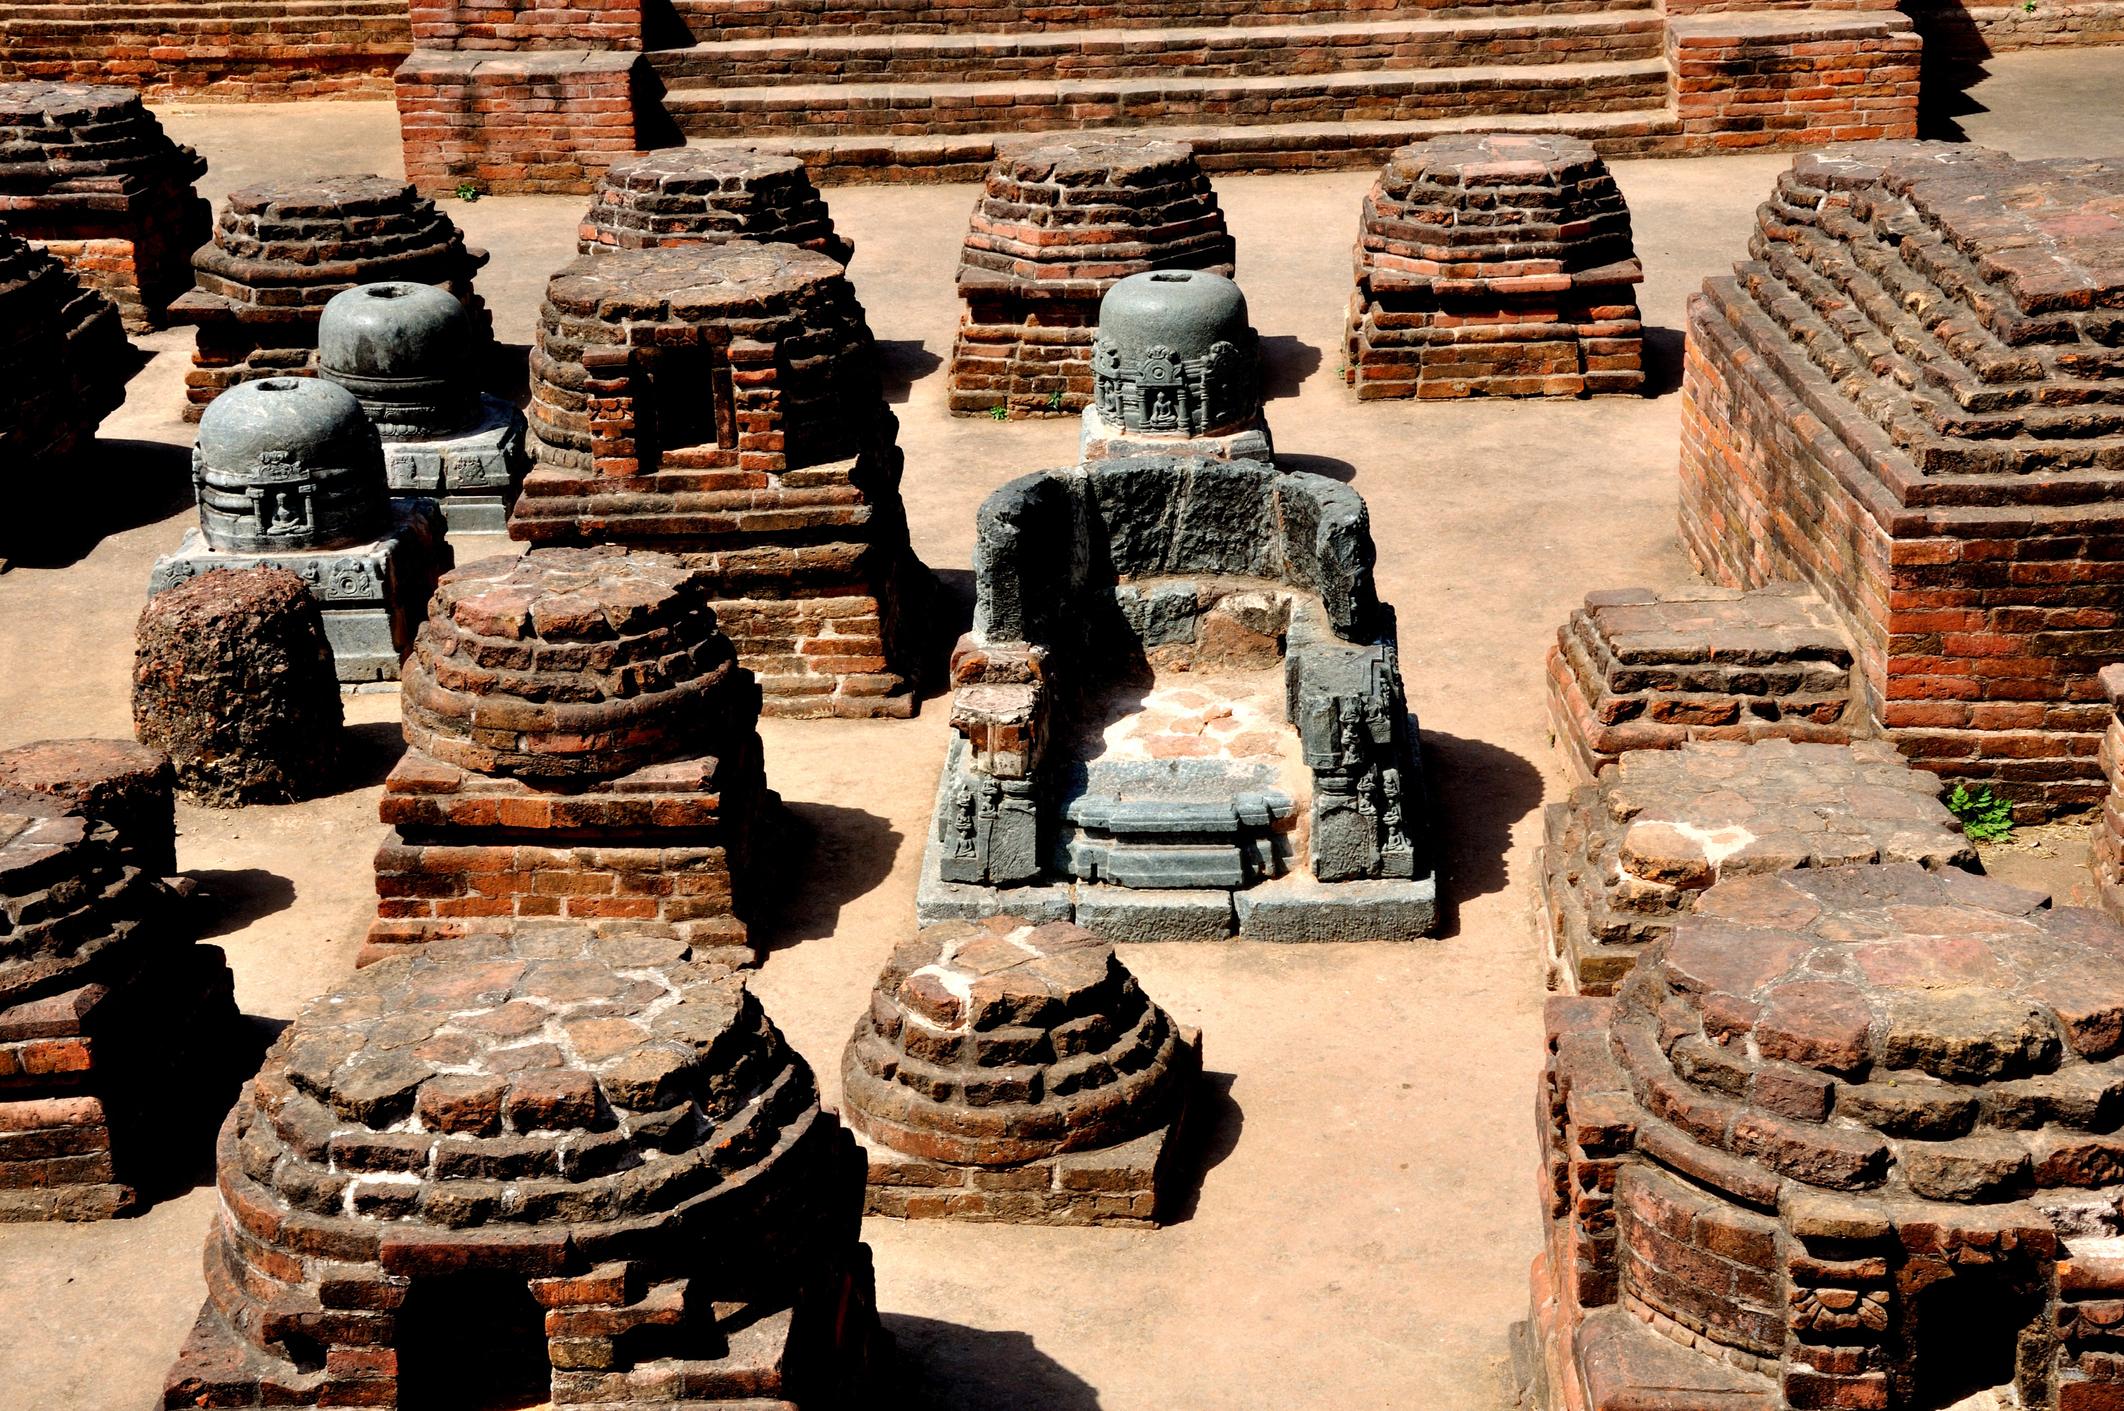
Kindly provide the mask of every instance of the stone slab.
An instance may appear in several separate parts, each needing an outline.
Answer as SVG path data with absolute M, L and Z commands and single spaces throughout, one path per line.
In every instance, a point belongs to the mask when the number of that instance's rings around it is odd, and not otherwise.
M 1303 874 L 1294 874 L 1233 893 L 1239 939 L 1299 942 L 1421 939 L 1434 933 L 1439 922 L 1436 877 L 1413 880 L 1357 880 L 1325 884 Z

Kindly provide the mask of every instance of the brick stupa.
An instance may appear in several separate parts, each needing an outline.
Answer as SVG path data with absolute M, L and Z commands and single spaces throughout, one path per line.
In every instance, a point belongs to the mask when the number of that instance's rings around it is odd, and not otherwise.
M 659 932 L 740 962 L 751 957 L 746 931 L 755 826 L 767 800 L 757 726 L 759 690 L 716 625 L 704 574 L 664 556 L 609 548 L 549 549 L 481 561 L 443 577 L 405 670 L 404 721 L 408 750 L 386 781 L 380 816 L 397 831 L 376 855 L 379 914 L 368 935 L 370 958 L 392 947 L 559 917 L 602 931 Z
M 796 244 L 846 265 L 855 253 L 853 243 L 837 233 L 825 203 L 800 160 L 789 155 L 746 148 L 714 149 L 682 147 L 654 151 L 612 166 L 601 176 L 579 231 L 578 252 L 588 254 L 603 249 L 637 249 L 744 240 Z
M 319 324 L 324 306 L 336 295 L 359 285 L 395 281 L 437 285 L 458 297 L 485 338 L 486 313 L 473 292 L 473 276 L 487 262 L 486 252 L 468 247 L 450 218 L 405 183 L 368 174 L 247 187 L 232 192 L 214 223 L 212 240 L 192 256 L 198 286 L 171 304 L 171 320 L 198 328 L 192 369 L 187 375 L 186 420 L 197 421 L 212 399 L 239 382 L 274 376 L 315 373 Z
M 900 492 L 902 460 L 870 330 L 840 263 L 797 245 L 737 242 L 583 255 L 551 278 L 531 358 L 533 463 L 510 521 L 511 536 L 537 544 L 614 544 L 675 553 L 702 572 L 722 627 L 759 680 L 769 715 L 904 716 L 912 714 L 922 606 L 932 580 L 912 554 Z
M 92 441 L 102 420 L 122 403 L 132 355 L 115 306 L 85 286 L 54 257 L 0 228 L 0 382 L 9 392 L 0 402 L 0 468 L 16 493 L 38 494 L 40 483 Z M 22 526 L 0 531 L 0 559 L 8 543 L 22 539 Z
M 1443 136 L 1396 150 L 1363 202 L 1346 339 L 1344 376 L 1361 398 L 1578 395 L 1640 391 L 1642 330 L 1634 287 L 1643 277 L 1622 195 L 1590 142 L 1559 136 L 1496 134 Z
M 133 88 L 51 82 L 0 83 L 0 217 L 15 234 L 42 246 L 118 307 L 128 331 L 146 331 L 164 323 L 169 303 L 192 287 L 191 252 L 210 236 L 211 209 L 192 187 L 207 165 L 194 149 L 173 142 Z
M 962 251 L 957 281 L 964 308 L 948 369 L 950 410 L 963 415 L 1072 415 L 1093 400 L 1092 346 L 1102 298 L 1122 277 L 1160 269 L 1192 269 L 1233 276 L 1236 250 L 1213 189 L 1187 143 L 1110 133 L 1052 137 L 1002 150 L 987 174 Z
M 2110 584 L 2124 569 L 2124 367 L 2117 351 L 2124 286 L 2124 159 L 2020 161 L 1966 145 L 1875 143 L 1797 158 L 1760 210 L 1746 259 L 1691 300 L 1684 390 L 1681 525 L 1683 543 L 1705 575 L 1732 585 L 1799 579 L 1829 604 L 1856 647 L 1862 710 L 1925 769 L 1992 784 L 2026 818 L 2097 804 L 2106 789 L 2095 754 L 2111 713 L 2096 673 L 2116 656 L 2124 608 Z

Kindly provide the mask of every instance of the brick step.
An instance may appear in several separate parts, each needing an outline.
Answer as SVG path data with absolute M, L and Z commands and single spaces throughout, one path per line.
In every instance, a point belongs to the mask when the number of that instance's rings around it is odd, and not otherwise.
M 1097 79 L 1154 75 L 1170 78 L 1327 74 L 1332 72 L 1472 65 L 1517 65 L 1654 58 L 1663 53 L 1664 21 L 1648 8 L 1601 14 L 1162 28 L 814 37 L 729 40 L 652 53 L 649 61 L 672 90 L 719 84 L 779 85 L 820 81 L 919 83 Z
M 1665 104 L 1669 72 L 1663 58 L 1593 63 L 1471 66 L 1189 80 L 1155 77 L 1010 83 L 836 84 L 681 89 L 669 93 L 664 106 L 688 137 L 799 137 L 889 135 L 897 128 L 917 128 L 931 136 L 964 136 L 1007 126 L 1019 132 L 1212 123 L 1228 126 L 1309 122 L 1400 122 L 1506 114 L 1582 113 L 1640 110 Z
M 1660 103 L 1623 111 L 1508 114 L 1401 121 L 1267 123 L 1225 127 L 1190 124 L 1153 125 L 1144 130 L 1192 144 L 1200 164 L 1212 171 L 1247 172 L 1344 169 L 1379 165 L 1396 147 L 1428 137 L 1461 132 L 1543 132 L 1585 137 L 1607 156 L 1628 156 L 1681 150 L 1681 124 L 1669 104 Z M 979 182 L 1000 146 L 1023 139 L 1020 131 L 986 131 L 946 137 L 876 135 L 690 139 L 689 147 L 760 146 L 801 157 L 815 181 L 847 184 L 906 181 Z M 1115 129 L 1120 124 L 1085 124 L 1092 129 Z
M 405 0 L 227 0 L 223 3 L 193 4 L 157 0 L 153 3 L 82 3 L 78 0 L 49 4 L 39 0 L 10 0 L 4 21 L 8 32 L 37 33 L 147 25 L 195 28 L 222 28 L 232 21 L 291 21 L 311 23 L 341 20 L 352 26 L 387 20 L 400 30 L 410 30 Z
M 932 35 L 973 32 L 1037 33 L 1089 28 L 1153 29 L 1202 24 L 1269 25 L 1310 22 L 1367 21 L 1424 16 L 1434 18 L 1592 14 L 1647 8 L 1648 0 L 1439 0 L 1435 3 L 1411 3 L 1407 0 L 1141 0 L 1122 8 L 1106 0 L 1057 0 L 1053 3 L 1025 4 L 1015 0 L 970 0 L 952 5 L 910 0 L 669 0 L 667 12 L 649 11 L 652 30 L 660 24 L 687 31 L 694 43 L 781 37 L 816 38 L 857 34 Z

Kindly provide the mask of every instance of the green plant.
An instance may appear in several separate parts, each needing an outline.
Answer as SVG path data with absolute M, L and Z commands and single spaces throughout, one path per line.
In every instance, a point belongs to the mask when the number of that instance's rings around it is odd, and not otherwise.
M 475 202 L 480 199 L 481 193 L 477 185 L 469 181 L 459 183 L 455 190 L 457 198 L 467 202 Z
M 2011 837 L 2014 829 L 2010 802 L 1996 796 L 1988 786 L 1980 786 L 1973 791 L 1958 782 L 1951 791 L 1946 801 L 1949 811 L 1962 823 L 1965 834 L 1975 842 L 2003 841 Z
M 1063 410 L 1063 392 L 1058 389 L 1049 394 L 1047 401 L 1047 409 L 1052 412 L 1059 412 Z
M 989 409 L 988 415 L 995 421 L 1006 421 L 1009 417 L 1009 410 L 1007 405 L 999 404 Z

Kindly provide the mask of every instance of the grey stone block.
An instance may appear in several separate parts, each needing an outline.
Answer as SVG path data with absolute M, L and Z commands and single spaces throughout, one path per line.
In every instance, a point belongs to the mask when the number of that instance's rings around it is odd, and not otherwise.
M 1240 939 L 1293 942 L 1334 941 L 1413 940 L 1432 934 L 1437 926 L 1438 912 L 1435 877 L 1415 880 L 1365 880 L 1324 883 L 1304 874 L 1294 874 L 1237 892 L 1233 897 Z
M 1232 936 L 1235 922 L 1231 892 L 1213 889 L 1153 891 L 1081 883 L 1075 890 L 1075 923 L 1114 942 L 1185 941 L 1219 940 Z
M 386 475 L 393 494 L 428 496 L 438 502 L 452 533 L 506 532 L 509 509 L 528 466 L 525 417 L 516 407 L 491 396 L 479 398 L 477 422 L 464 432 L 442 437 L 384 441 Z
M 1035 924 L 1072 919 L 1071 889 L 1065 884 L 998 888 L 984 884 L 947 882 L 939 875 L 941 844 L 932 836 L 925 847 L 916 900 L 918 924 L 927 925 L 950 920 L 968 920 L 993 915 L 1015 915 Z

